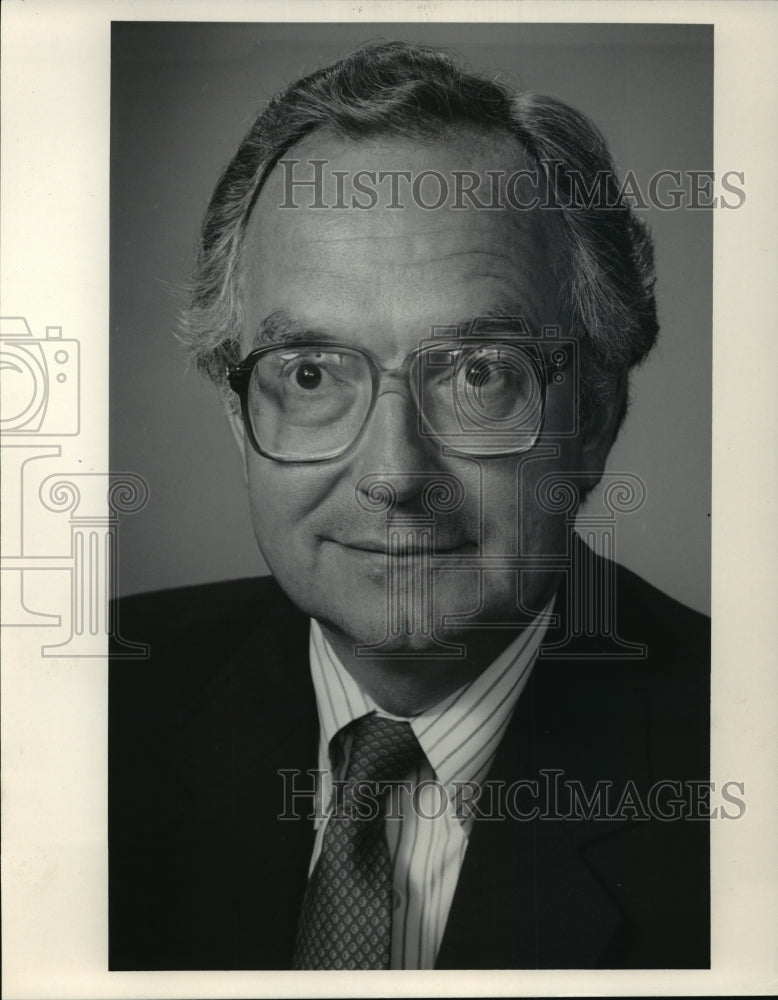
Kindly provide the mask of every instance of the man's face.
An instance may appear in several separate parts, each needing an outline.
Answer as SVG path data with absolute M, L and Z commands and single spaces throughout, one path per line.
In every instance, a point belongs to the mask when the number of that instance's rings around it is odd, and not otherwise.
M 410 610 L 409 580 L 424 577 L 422 557 L 411 544 L 399 557 L 385 551 L 387 512 L 368 510 L 358 485 L 366 475 L 388 480 L 398 493 L 392 518 L 424 514 L 423 487 L 437 476 L 456 477 L 464 492 L 458 509 L 435 515 L 434 550 L 443 560 L 460 556 L 483 557 L 485 570 L 435 568 L 425 606 L 439 638 L 466 642 L 472 631 L 442 626 L 443 615 L 470 616 L 471 621 L 502 623 L 521 620 L 520 606 L 539 612 L 554 590 L 556 574 L 548 569 L 487 568 L 490 555 L 543 556 L 565 552 L 565 516 L 544 511 L 536 500 L 535 485 L 549 473 L 595 468 L 605 454 L 592 456 L 580 440 L 559 439 L 551 450 L 541 445 L 521 455 L 477 459 L 447 454 L 436 439 L 420 434 L 417 413 L 407 392 L 380 394 L 369 422 L 356 446 L 342 457 L 321 463 L 279 463 L 259 455 L 245 442 L 245 460 L 252 516 L 258 544 L 273 574 L 296 604 L 340 637 L 357 644 L 381 643 L 389 631 L 386 608 L 391 604 L 401 621 L 390 648 L 424 652 L 435 641 L 418 625 L 425 615 Z M 300 208 L 280 208 L 286 198 L 283 169 L 276 166 L 261 193 L 249 225 L 243 262 L 245 324 L 243 354 L 266 342 L 260 333 L 269 317 L 282 321 L 284 336 L 314 336 L 369 351 L 383 369 L 397 368 L 437 326 L 508 313 L 523 317 L 534 332 L 549 324 L 560 324 L 564 337 L 570 328 L 559 296 L 565 268 L 558 218 L 544 211 L 424 209 L 406 195 L 403 209 L 387 209 L 388 195 L 373 210 L 307 208 L 313 198 L 298 191 Z M 312 176 L 308 159 L 327 159 L 323 175 L 325 204 L 337 202 L 333 171 L 436 170 L 449 177 L 454 170 L 503 170 L 506 176 L 526 164 L 512 139 L 465 134 L 423 147 L 397 138 L 358 144 L 321 132 L 312 134 L 289 155 L 296 160 L 295 177 Z M 544 417 L 546 432 L 563 423 L 565 403 L 558 395 Z M 387 586 L 387 577 L 398 577 L 398 592 Z

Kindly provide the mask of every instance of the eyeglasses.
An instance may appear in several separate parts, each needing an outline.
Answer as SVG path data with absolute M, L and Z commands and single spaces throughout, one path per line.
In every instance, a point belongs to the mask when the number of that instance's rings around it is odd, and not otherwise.
M 417 412 L 419 435 L 435 438 L 449 450 L 465 456 L 494 457 L 521 453 L 533 448 L 542 429 L 548 379 L 558 382 L 569 360 L 568 341 L 545 345 L 522 338 L 476 336 L 445 340 L 432 338 L 408 355 L 399 369 L 383 369 L 369 352 L 336 342 L 294 343 L 257 348 L 227 373 L 230 386 L 240 397 L 242 415 L 252 446 L 259 454 L 278 462 L 322 462 L 342 457 L 356 444 L 370 420 L 377 401 L 392 381 L 406 384 Z

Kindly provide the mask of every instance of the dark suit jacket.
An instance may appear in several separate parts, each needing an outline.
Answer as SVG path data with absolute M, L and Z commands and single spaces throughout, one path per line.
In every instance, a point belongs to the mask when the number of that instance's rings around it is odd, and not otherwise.
M 299 787 L 311 787 L 306 773 L 318 765 L 318 721 L 308 662 L 308 622 L 269 578 L 192 587 L 122 600 L 119 624 L 124 637 L 150 643 L 149 661 L 116 660 L 111 665 L 109 731 L 110 969 L 289 969 L 313 839 L 313 822 L 277 819 L 285 806 L 280 770 L 300 770 Z M 675 602 L 625 569 L 614 568 L 619 638 L 648 647 L 646 659 L 627 659 L 597 634 L 563 642 L 569 614 L 564 592 L 559 594 L 560 628 L 549 633 L 546 645 L 564 642 L 555 659 L 539 659 L 499 748 L 488 781 L 508 787 L 520 779 L 538 779 L 542 812 L 569 815 L 568 781 L 579 780 L 586 795 L 594 794 L 598 781 L 612 782 L 610 806 L 627 795 L 616 818 L 521 819 L 531 804 L 524 792 L 514 799 L 513 816 L 476 819 L 439 954 L 437 968 L 696 968 L 709 966 L 709 891 L 708 824 L 703 819 L 665 820 L 640 815 L 656 781 L 703 781 L 708 778 L 709 620 Z M 587 580 L 614 567 L 585 550 Z M 559 802 L 546 801 L 557 770 Z M 667 809 L 667 789 L 658 800 Z

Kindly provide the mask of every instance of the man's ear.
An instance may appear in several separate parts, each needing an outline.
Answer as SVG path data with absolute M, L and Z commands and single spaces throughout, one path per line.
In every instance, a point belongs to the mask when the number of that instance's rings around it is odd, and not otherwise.
M 592 479 L 587 485 L 587 492 L 595 487 L 600 481 L 609 454 L 625 414 L 628 397 L 628 376 L 625 371 L 620 377 L 611 397 L 605 402 L 596 407 L 589 416 L 582 430 L 583 439 L 582 456 L 582 470 Z
M 231 431 L 241 457 L 241 462 L 244 485 L 248 486 L 248 476 L 245 433 L 245 428 L 240 411 L 233 406 L 231 406 L 229 401 L 225 401 L 224 405 L 227 418 Z

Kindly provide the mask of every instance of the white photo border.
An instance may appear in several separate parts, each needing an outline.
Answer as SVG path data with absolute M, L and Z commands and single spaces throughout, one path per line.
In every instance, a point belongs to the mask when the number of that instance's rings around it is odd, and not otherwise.
M 778 126 L 773 105 L 778 86 L 778 6 L 756 2 L 489 2 L 305 2 L 267 3 L 195 0 L 7 0 L 2 14 L 2 313 L 23 313 L 36 335 L 54 321 L 81 342 L 81 383 L 90 385 L 77 438 L 62 444 L 74 468 L 96 476 L 108 467 L 108 190 L 111 20 L 253 21 L 481 21 L 687 23 L 715 24 L 715 172 L 735 168 L 746 172 L 748 199 L 740 211 L 716 213 L 714 223 L 713 739 L 712 774 L 745 782 L 748 811 L 738 823 L 712 823 L 712 970 L 352 973 L 184 972 L 107 972 L 106 725 L 107 677 L 104 658 L 46 659 L 32 629 L 3 630 L 3 994 L 8 998 L 377 996 L 714 995 L 768 995 L 777 978 L 774 931 L 778 923 L 778 868 L 775 802 L 778 747 L 778 676 L 775 671 L 778 528 L 776 515 L 778 398 L 775 388 L 778 350 L 776 298 L 778 199 L 773 166 L 778 160 Z M 99 512 L 110 528 L 109 510 Z

